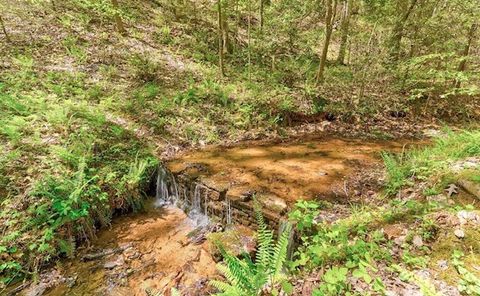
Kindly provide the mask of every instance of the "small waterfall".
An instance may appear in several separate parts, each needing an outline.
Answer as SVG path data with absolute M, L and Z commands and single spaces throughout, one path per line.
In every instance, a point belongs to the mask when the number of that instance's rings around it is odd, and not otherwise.
M 196 184 L 195 186 L 193 198 L 192 207 L 190 211 L 191 212 L 200 213 L 201 211 L 201 198 L 200 185 Z
M 180 198 L 178 188 L 177 182 L 175 177 L 171 173 L 171 178 L 173 186 L 174 192 L 174 197 L 173 204 L 176 205 L 179 201 Z
M 168 203 L 169 198 L 168 181 L 168 174 L 164 167 L 159 167 L 158 170 L 157 175 L 156 194 L 156 198 L 155 205 L 158 206 L 162 206 Z
M 159 166 L 157 174 L 156 193 L 156 197 L 155 206 L 160 207 L 171 205 L 176 206 L 184 211 L 188 216 L 194 222 L 196 226 L 204 226 L 209 223 L 208 216 L 208 193 L 202 194 L 202 186 L 196 183 L 193 192 L 184 186 L 182 184 L 180 187 L 174 175 L 168 171 L 165 167 Z M 202 197 L 204 200 L 204 209 L 202 209 Z
M 209 199 L 208 197 L 208 193 L 206 193 L 204 199 L 204 215 L 208 217 L 208 203 Z
M 229 198 L 227 198 L 226 201 L 226 221 L 227 225 L 233 224 L 232 223 L 232 217 L 231 202 Z

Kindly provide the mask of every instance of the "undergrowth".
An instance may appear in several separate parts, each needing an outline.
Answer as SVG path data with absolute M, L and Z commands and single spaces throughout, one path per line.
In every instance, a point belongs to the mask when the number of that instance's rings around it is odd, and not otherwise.
M 2 149 L 0 153 L 0 220 L 2 236 L 0 240 L 0 286 L 25 277 L 35 276 L 41 267 L 59 256 L 72 256 L 78 243 L 94 237 L 96 229 L 109 224 L 113 213 L 117 210 L 138 209 L 142 207 L 142 192 L 157 161 L 150 153 L 150 148 L 137 140 L 133 134 L 121 127 L 108 122 L 101 107 L 84 99 L 90 95 L 90 89 L 82 83 L 77 75 L 60 75 L 54 73 L 38 74 L 33 73 L 34 61 L 26 56 L 20 56 L 18 63 L 18 73 L 2 76 L 0 83 L 0 142 Z
M 458 163 L 469 157 L 480 157 L 480 130 L 475 129 L 456 132 L 448 130 L 434 139 L 432 144 L 423 148 L 410 150 L 402 153 L 398 155 L 387 153 L 382 154 L 388 177 L 386 189 L 388 194 L 395 194 L 403 187 L 410 184 L 415 181 L 426 182 L 436 191 L 442 190 L 447 183 L 454 181 L 456 175 L 453 171 L 457 161 Z M 469 172 L 469 178 L 476 180 L 480 174 L 479 168 L 477 168 Z

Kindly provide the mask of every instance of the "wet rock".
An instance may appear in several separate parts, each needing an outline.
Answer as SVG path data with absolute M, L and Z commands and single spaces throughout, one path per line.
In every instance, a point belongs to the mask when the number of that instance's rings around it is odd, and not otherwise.
M 465 236 L 465 234 L 463 230 L 461 229 L 456 229 L 454 232 L 455 236 L 460 239 L 464 238 Z
M 35 285 L 29 289 L 28 290 L 24 295 L 27 296 L 39 296 L 43 295 L 47 288 L 49 288 L 49 284 L 45 283 L 42 282 L 36 285 Z
M 286 201 L 280 198 L 273 195 L 269 195 L 267 196 L 263 196 L 259 198 L 259 202 L 260 202 L 264 209 L 269 210 L 275 213 L 282 214 L 287 211 L 287 205 Z
M 122 266 L 124 263 L 123 257 L 120 257 L 115 260 L 104 263 L 103 267 L 106 269 L 113 269 L 119 266 Z
M 42 274 L 38 283 L 34 284 L 31 285 L 23 294 L 23 295 L 28 296 L 39 296 L 44 295 L 45 291 L 58 285 L 66 281 L 66 278 L 61 275 L 59 271 L 55 270 L 52 270 L 52 271 Z
M 206 240 L 209 233 L 214 233 L 223 230 L 222 224 L 210 223 L 209 224 L 201 226 L 198 227 L 189 233 L 187 235 L 188 239 L 188 243 L 186 244 L 191 243 L 197 245 L 201 244 Z
M 438 281 L 437 279 L 436 283 L 437 289 L 440 294 L 440 295 L 457 296 L 461 296 L 460 292 L 459 291 L 456 287 L 451 286 L 447 284 L 443 281 Z
M 209 234 L 207 237 L 209 244 L 208 248 L 213 257 L 217 260 L 221 260 L 220 248 L 224 248 L 224 250 L 231 254 L 235 256 L 239 256 L 245 253 L 252 255 L 255 251 L 256 247 L 256 241 L 255 232 L 249 228 L 241 225 L 238 225 L 223 232 Z
M 248 190 L 244 192 L 240 195 L 240 196 L 239 200 L 245 202 L 252 200 L 253 196 L 257 193 L 256 192 L 255 190 Z
M 99 259 L 104 257 L 110 255 L 117 253 L 121 253 L 129 248 L 131 248 L 133 244 L 131 243 L 127 243 L 129 244 L 125 244 L 117 248 L 111 249 L 106 249 L 101 251 L 97 253 L 89 254 L 84 255 L 82 258 L 83 261 L 87 261 Z

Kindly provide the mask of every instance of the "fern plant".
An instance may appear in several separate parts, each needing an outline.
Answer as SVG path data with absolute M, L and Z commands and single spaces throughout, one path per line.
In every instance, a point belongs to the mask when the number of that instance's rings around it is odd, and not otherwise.
M 266 295 L 277 295 L 282 291 L 290 295 L 293 289 L 292 285 L 288 282 L 288 278 L 284 271 L 284 265 L 287 259 L 289 239 L 293 228 L 288 224 L 275 242 L 273 231 L 269 229 L 265 221 L 258 205 L 256 205 L 255 213 L 258 225 L 257 235 L 258 247 L 254 263 L 249 254 L 244 254 L 243 258 L 239 258 L 232 255 L 225 251 L 223 247 L 219 246 L 225 262 L 220 264 L 216 267 L 225 277 L 227 281 L 223 281 L 211 280 L 211 285 L 218 289 L 220 292 L 214 295 L 221 296 L 243 296 Z

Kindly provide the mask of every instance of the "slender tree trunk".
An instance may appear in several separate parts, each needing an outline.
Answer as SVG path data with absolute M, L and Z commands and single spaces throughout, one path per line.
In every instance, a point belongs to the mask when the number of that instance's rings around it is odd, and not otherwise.
M 342 33 L 340 46 L 339 51 L 337 58 L 337 64 L 344 65 L 345 63 L 346 50 L 347 46 L 350 27 L 350 22 L 352 5 L 353 0 L 346 0 L 344 3 L 344 8 L 341 26 L 341 31 Z
M 248 39 L 248 80 L 251 81 L 251 0 L 248 0 L 248 27 L 247 31 Z
M 475 23 L 471 25 L 471 26 L 468 33 L 468 39 L 464 49 L 462 53 L 463 58 L 460 63 L 457 69 L 459 72 L 463 72 L 466 70 L 467 60 L 468 55 L 469 57 L 471 47 L 475 36 L 476 31 L 479 25 Z M 460 88 L 461 84 L 461 80 L 456 80 L 455 85 L 456 88 Z
M 260 17 L 259 18 L 260 32 L 263 32 L 264 22 L 264 3 L 265 5 L 264 1 L 266 0 L 260 0 L 260 14 L 259 12 Z
M 223 0 L 219 0 L 217 1 L 218 15 L 218 34 L 219 42 L 218 40 L 219 59 L 219 63 L 220 77 L 223 78 L 224 76 L 224 48 L 223 31 L 223 27 L 222 29 L 223 23 L 222 8 L 221 1 Z
M 390 56 L 393 61 L 398 61 L 401 49 L 401 42 L 403 37 L 405 25 L 409 17 L 413 11 L 418 1 L 419 0 L 411 0 L 411 2 L 404 14 L 397 20 L 393 29 L 391 38 L 390 43 Z
M 117 31 L 122 35 L 126 35 L 126 33 L 127 33 L 120 15 L 118 12 L 119 7 L 118 0 L 111 0 L 112 5 L 115 10 L 117 10 L 114 15 L 114 19 L 116 24 Z
M 5 25 L 3 20 L 1 16 L 0 17 L 0 25 L 3 32 L 5 36 L 6 41 L 10 43 L 11 41 L 10 37 L 5 27 Z
M 328 50 L 330 43 L 333 28 L 334 12 L 334 6 L 336 7 L 337 0 L 326 0 L 327 10 L 325 18 L 325 38 L 323 47 L 320 59 L 320 63 L 316 77 L 316 85 L 323 83 L 324 79 L 324 72 L 327 59 Z

